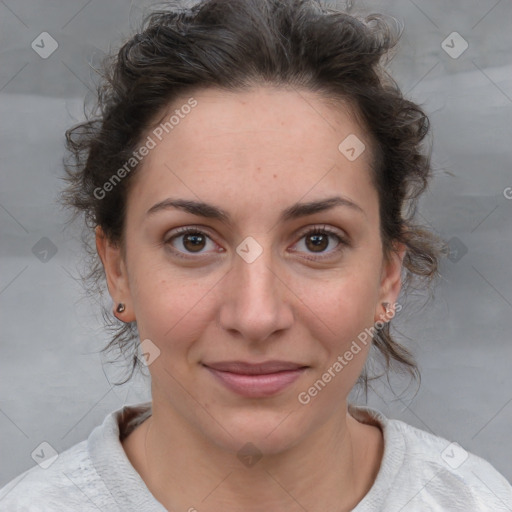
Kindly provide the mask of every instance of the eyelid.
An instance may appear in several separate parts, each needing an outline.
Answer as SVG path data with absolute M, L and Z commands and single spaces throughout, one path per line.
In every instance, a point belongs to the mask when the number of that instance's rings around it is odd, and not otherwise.
M 170 231 L 171 235 L 166 234 L 164 238 L 164 243 L 168 243 L 171 240 L 179 235 L 186 234 L 190 232 L 199 232 L 203 233 L 208 236 L 213 240 L 215 239 L 211 234 L 211 232 L 208 227 L 199 225 L 187 225 L 185 226 L 177 227 Z
M 314 224 L 301 229 L 297 232 L 296 236 L 301 237 L 312 232 L 320 231 L 324 231 L 330 234 L 337 236 L 348 243 L 348 235 L 342 230 L 338 228 L 333 227 L 326 224 Z

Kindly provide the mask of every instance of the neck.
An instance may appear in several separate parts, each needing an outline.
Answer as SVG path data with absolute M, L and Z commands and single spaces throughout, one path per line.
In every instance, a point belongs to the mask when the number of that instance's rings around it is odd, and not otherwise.
M 263 453 L 260 459 L 238 459 L 237 453 L 212 443 L 181 417 L 167 408 L 153 405 L 153 414 L 139 429 L 139 457 L 130 457 L 135 467 L 156 499 L 170 510 L 185 510 L 205 512 L 216 511 L 232 512 L 240 510 L 251 512 L 266 510 L 352 510 L 368 491 L 376 477 L 383 450 L 380 430 L 361 424 L 347 413 L 346 405 L 338 409 L 329 420 L 295 445 L 277 453 Z

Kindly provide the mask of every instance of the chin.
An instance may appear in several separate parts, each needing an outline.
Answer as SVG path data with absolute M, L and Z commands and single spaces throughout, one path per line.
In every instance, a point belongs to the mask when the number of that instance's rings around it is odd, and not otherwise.
M 223 449 L 237 453 L 249 443 L 252 444 L 245 449 L 257 451 L 267 455 L 278 454 L 291 448 L 297 444 L 305 434 L 299 427 L 289 410 L 285 410 L 278 412 L 265 412 L 261 410 L 254 410 L 250 412 L 243 412 L 214 416 L 223 418 L 221 425 L 225 428 L 220 428 L 211 433 L 211 422 L 207 427 L 213 437 L 207 436 L 216 444 Z

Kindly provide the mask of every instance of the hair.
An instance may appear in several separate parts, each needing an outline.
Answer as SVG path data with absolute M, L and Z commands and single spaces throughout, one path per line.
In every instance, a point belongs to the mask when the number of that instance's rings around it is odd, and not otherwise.
M 141 163 L 110 189 L 106 201 L 96 193 L 131 158 L 150 128 L 173 101 L 205 88 L 217 88 L 237 92 L 261 85 L 285 87 L 316 92 L 320 98 L 348 105 L 368 134 L 373 160 L 371 175 L 378 194 L 383 248 L 387 257 L 398 243 L 405 247 L 402 274 L 404 291 L 418 281 L 423 289 L 437 276 L 440 247 L 434 234 L 414 222 L 417 200 L 427 187 L 431 177 L 430 152 L 424 140 L 429 130 L 429 119 L 418 105 L 404 98 L 399 88 L 384 68 L 401 35 L 395 19 L 378 14 L 360 17 L 327 6 L 316 0 L 206 0 L 187 8 L 168 3 L 166 8 L 151 12 L 143 19 L 141 30 L 103 61 L 95 111 L 83 122 L 66 131 L 66 144 L 69 154 L 64 163 L 67 185 L 62 194 L 62 203 L 84 216 L 86 236 L 84 241 L 91 257 L 84 278 L 91 291 L 105 293 L 105 274 L 100 260 L 88 237 L 98 225 L 111 242 L 122 246 L 127 194 Z M 387 323 L 373 335 L 373 345 L 383 357 L 386 371 L 393 369 L 421 378 L 419 369 L 410 351 L 395 341 Z M 104 319 L 113 336 L 104 351 L 116 348 L 131 356 L 131 372 L 122 383 L 126 383 L 141 364 L 137 356 L 138 338 L 136 323 L 121 323 L 105 308 Z M 365 367 L 358 381 L 367 392 L 370 378 Z

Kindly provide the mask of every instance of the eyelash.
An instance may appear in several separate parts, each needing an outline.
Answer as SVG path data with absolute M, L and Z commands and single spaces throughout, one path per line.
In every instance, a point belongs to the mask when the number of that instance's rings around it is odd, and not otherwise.
M 300 236 L 299 241 L 308 236 L 314 234 L 328 235 L 337 239 L 338 245 L 332 250 L 325 253 L 316 253 L 319 254 L 324 254 L 323 256 L 305 257 L 305 259 L 316 261 L 318 261 L 330 258 L 335 254 L 337 254 L 345 248 L 349 246 L 349 242 L 336 231 L 323 225 L 319 226 L 314 226 L 301 233 Z M 205 236 L 213 241 L 211 237 L 204 230 L 199 227 L 191 226 L 186 226 L 188 227 L 177 228 L 172 235 L 165 240 L 165 244 L 170 246 L 173 253 L 179 257 L 187 259 L 196 259 L 199 257 L 186 255 L 181 251 L 175 249 L 170 243 L 175 239 L 188 234 L 199 234 Z M 299 252 L 294 250 L 293 252 Z

